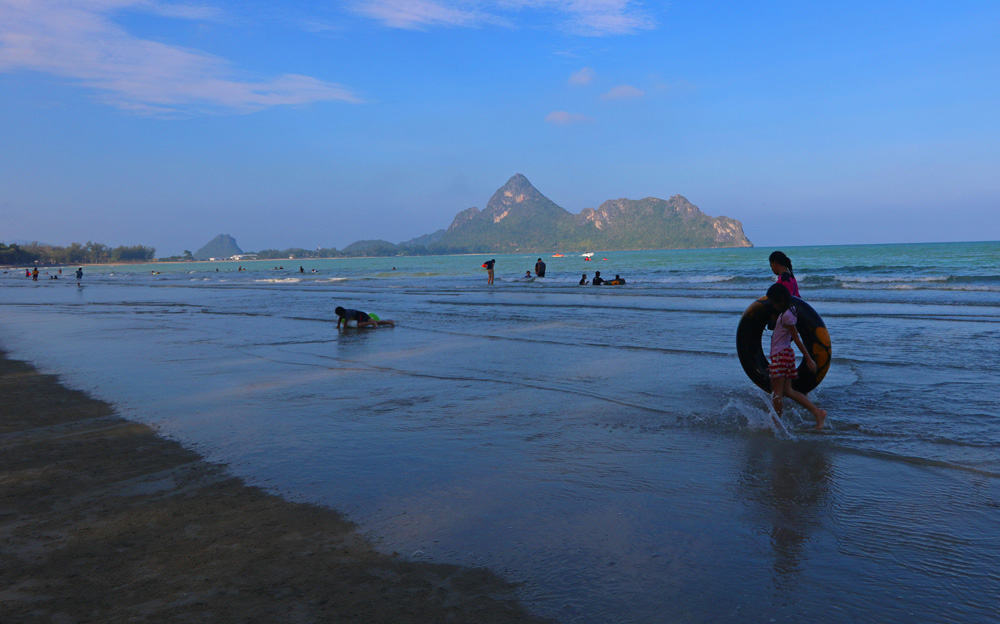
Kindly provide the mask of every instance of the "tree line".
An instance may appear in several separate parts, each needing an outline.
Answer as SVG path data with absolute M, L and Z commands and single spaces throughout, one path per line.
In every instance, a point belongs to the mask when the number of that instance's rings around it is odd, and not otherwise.
M 89 241 L 85 244 L 75 243 L 65 247 L 42 244 L 35 242 L 22 246 L 16 244 L 8 245 L 0 243 L 0 264 L 9 265 L 21 265 L 32 264 L 57 265 L 90 264 L 126 262 L 148 262 L 154 260 L 155 248 L 140 245 L 111 247 L 103 244 Z

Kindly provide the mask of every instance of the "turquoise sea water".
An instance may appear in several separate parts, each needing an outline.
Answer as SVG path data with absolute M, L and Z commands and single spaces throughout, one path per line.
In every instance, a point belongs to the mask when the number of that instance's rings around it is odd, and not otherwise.
M 767 249 L 601 252 L 585 262 L 578 251 L 551 258 L 546 279 L 521 281 L 537 255 L 497 255 L 497 284 L 487 287 L 482 256 L 263 261 L 247 263 L 196 263 L 87 268 L 80 288 L 66 266 L 60 280 L 26 281 L 22 270 L 0 274 L 0 345 L 119 407 L 125 416 L 150 423 L 252 481 L 294 499 L 328 504 L 349 514 L 382 548 L 414 558 L 488 566 L 522 584 L 522 597 L 535 611 L 569 622 L 731 621 L 823 622 L 868 621 L 994 622 L 1000 595 L 1000 379 L 995 360 L 1000 338 L 1000 242 L 788 248 L 803 295 L 824 318 L 833 340 L 833 364 L 813 397 L 830 414 L 827 434 L 808 434 L 808 413 L 794 407 L 777 430 L 772 424 L 766 395 L 746 380 L 734 353 L 740 313 L 771 284 Z M 336 331 L 333 306 L 357 307 L 397 321 L 395 329 Z M 580 274 L 626 277 L 623 287 L 579 287 Z

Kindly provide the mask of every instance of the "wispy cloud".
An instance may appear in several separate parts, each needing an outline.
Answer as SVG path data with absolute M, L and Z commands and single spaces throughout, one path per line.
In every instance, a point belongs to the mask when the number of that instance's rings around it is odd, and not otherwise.
M 67 78 L 96 91 L 102 100 L 123 109 L 152 114 L 174 115 L 210 111 L 248 112 L 281 105 L 299 105 L 322 101 L 359 102 L 360 98 L 344 86 L 297 74 L 287 74 L 263 80 L 245 78 L 225 59 L 188 48 L 141 38 L 129 33 L 111 18 L 116 11 L 128 10 L 149 12 L 165 17 L 198 21 L 218 18 L 219 14 L 214 8 L 194 5 L 169 4 L 147 0 L 0 0 L 0 72 L 35 71 Z
M 595 76 L 595 71 L 588 67 L 584 67 L 570 75 L 568 81 L 570 85 L 582 86 L 590 84 L 593 80 Z
M 546 116 L 545 121 L 548 123 L 556 125 L 567 125 L 592 121 L 591 119 L 585 115 L 577 113 L 572 113 L 565 111 L 553 111 Z
M 356 13 L 375 19 L 390 27 L 412 29 L 420 29 L 438 26 L 457 27 L 477 27 L 489 24 L 516 25 L 529 11 L 545 16 L 556 14 L 558 27 L 571 33 L 587 36 L 604 36 L 628 34 L 655 27 L 653 19 L 640 8 L 637 0 L 354 0 L 351 6 Z
M 353 9 L 358 13 L 377 20 L 391 27 L 405 29 L 419 29 L 432 26 L 475 26 L 490 20 L 490 16 L 477 10 L 473 3 L 460 1 L 410 0 L 362 0 L 353 2 Z
M 644 91 L 636 87 L 629 85 L 618 85 L 609 90 L 600 97 L 604 100 L 611 100 L 632 99 L 641 97 L 645 95 Z

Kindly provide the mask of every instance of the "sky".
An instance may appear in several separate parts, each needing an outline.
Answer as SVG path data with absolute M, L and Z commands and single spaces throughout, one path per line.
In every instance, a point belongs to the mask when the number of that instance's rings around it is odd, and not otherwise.
M 514 173 L 522 173 L 545 195 L 574 214 L 609 199 L 684 196 L 707 214 L 737 218 L 755 246 L 1000 240 L 1000 4 L 994 1 L 760 2 L 697 0 L 350 0 L 334 1 L 0 0 L 0 241 L 154 246 L 160 257 L 197 249 L 218 233 L 232 234 L 243 249 L 341 247 L 361 239 L 407 240 L 448 226 L 458 211 L 479 207 Z

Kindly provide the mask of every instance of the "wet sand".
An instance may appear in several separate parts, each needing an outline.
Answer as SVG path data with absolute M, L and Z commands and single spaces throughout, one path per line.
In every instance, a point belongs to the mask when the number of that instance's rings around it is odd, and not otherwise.
M 338 512 L 312 505 L 293 503 L 248 485 L 176 443 L 157 436 L 149 427 L 120 419 L 109 405 L 62 386 L 55 376 L 41 374 L 25 363 L 8 359 L 0 352 L 0 610 L 4 622 L 529 622 L 544 621 L 527 614 L 514 597 L 515 587 L 486 570 L 406 561 L 397 556 L 378 553 Z

